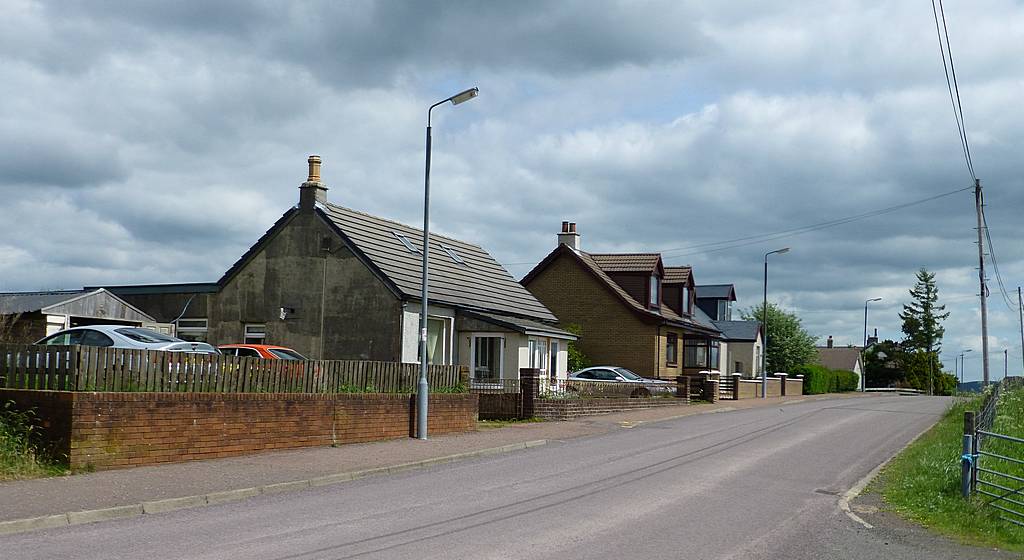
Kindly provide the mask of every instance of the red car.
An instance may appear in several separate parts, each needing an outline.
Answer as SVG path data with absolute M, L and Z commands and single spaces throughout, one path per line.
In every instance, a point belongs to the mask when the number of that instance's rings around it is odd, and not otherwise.
M 308 360 L 304 356 L 292 349 L 280 346 L 259 344 L 227 344 L 218 347 L 224 355 L 233 356 L 250 357 L 254 357 L 266 359 L 293 360 Z

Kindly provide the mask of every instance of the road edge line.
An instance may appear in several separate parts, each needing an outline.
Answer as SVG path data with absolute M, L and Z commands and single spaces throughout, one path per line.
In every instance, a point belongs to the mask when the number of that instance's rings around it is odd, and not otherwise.
M 0 521 L 0 535 L 5 535 L 119 519 L 124 519 L 216 505 L 258 496 L 279 494 L 348 482 L 382 474 L 396 474 L 459 461 L 465 459 L 493 456 L 547 445 L 549 440 L 541 439 L 410 462 L 356 471 L 343 472 L 306 479 L 179 497 L 146 501 L 133 504 Z

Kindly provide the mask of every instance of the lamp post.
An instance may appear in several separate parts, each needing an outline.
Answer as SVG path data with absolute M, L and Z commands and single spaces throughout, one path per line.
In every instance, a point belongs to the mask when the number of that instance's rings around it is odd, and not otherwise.
M 961 352 L 958 357 L 960 362 L 960 381 L 962 384 L 965 380 L 965 354 L 972 351 L 972 349 L 966 349 Z
M 762 398 L 765 399 L 767 395 L 767 367 L 768 333 L 767 300 L 768 257 L 770 254 L 783 254 L 789 252 L 790 248 L 786 247 L 784 248 L 768 252 L 764 256 L 763 310 L 762 319 L 764 330 L 764 350 L 762 354 Z
M 865 300 L 864 311 L 864 333 L 862 353 L 867 350 L 867 336 L 868 314 L 868 303 L 871 302 L 881 301 L 882 297 L 876 297 Z M 866 370 L 861 373 L 861 393 L 866 389 Z M 864 368 L 864 364 L 862 362 L 862 369 Z
M 420 375 L 417 394 L 417 438 L 421 440 L 427 440 L 428 404 L 429 387 L 427 378 L 428 362 L 427 334 L 428 330 L 428 276 L 429 230 L 430 175 L 432 134 L 431 117 L 433 108 L 448 102 L 457 105 L 478 96 L 478 89 L 474 87 L 440 101 L 430 106 L 428 110 L 428 119 L 426 131 L 425 181 L 424 194 L 424 217 L 422 247 L 422 272 L 421 295 L 420 334 L 419 346 L 420 350 Z

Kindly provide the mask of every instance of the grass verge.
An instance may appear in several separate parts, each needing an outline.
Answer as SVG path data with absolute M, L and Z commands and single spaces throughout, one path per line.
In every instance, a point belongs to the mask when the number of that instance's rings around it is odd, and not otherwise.
M 1024 530 L 999 519 L 996 510 L 984 506 L 980 499 L 965 500 L 960 495 L 961 452 L 964 410 L 978 410 L 981 398 L 959 400 L 935 426 L 891 461 L 871 486 L 871 490 L 879 492 L 892 510 L 911 520 L 968 544 L 996 547 L 1016 552 L 1024 552 Z M 1007 392 L 1007 396 L 1016 395 L 1017 410 L 1011 403 L 1014 398 L 1002 399 L 994 431 L 1014 435 L 1008 429 L 1010 424 L 1016 424 L 1018 429 L 1024 429 L 1020 414 L 1024 414 L 1024 391 Z
M 33 433 L 36 429 L 32 412 L 18 412 L 7 402 L 0 410 L 0 481 L 15 480 L 66 474 L 66 468 L 45 458 L 33 443 Z
M 496 420 L 478 420 L 477 425 L 477 430 L 484 430 L 500 428 L 515 425 L 522 424 L 543 422 L 545 420 L 538 418 L 530 418 L 526 419 Z

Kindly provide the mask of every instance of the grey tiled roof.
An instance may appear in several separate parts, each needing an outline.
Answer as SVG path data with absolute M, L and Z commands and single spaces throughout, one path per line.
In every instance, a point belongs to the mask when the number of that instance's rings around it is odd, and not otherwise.
M 719 284 L 715 285 L 699 285 L 695 286 L 695 294 L 697 298 L 727 299 L 733 297 L 735 293 L 734 285 L 730 284 Z
M 494 258 L 478 245 L 431 233 L 429 251 L 430 278 L 428 284 L 428 298 L 433 302 L 464 308 L 508 314 L 549 322 L 556 322 L 557 318 L 498 263 Z M 422 233 L 421 229 L 328 203 L 317 207 L 337 227 L 406 298 L 419 300 L 421 287 Z M 394 234 L 404 235 L 418 252 L 409 251 Z M 444 247 L 451 249 L 464 263 L 457 263 Z
M 756 341 L 760 325 L 758 321 L 713 321 L 713 324 L 725 335 L 728 340 L 739 341 Z
M 835 347 L 831 348 L 823 347 L 818 347 L 818 360 L 821 365 L 832 369 L 853 370 L 859 358 L 861 349 L 858 347 Z
M 25 292 L 15 293 L 0 293 L 0 314 L 31 313 L 58 304 L 83 294 L 84 290 L 61 290 L 59 291 Z
M 617 253 L 615 254 L 590 254 L 590 256 L 606 273 L 625 272 L 654 272 L 660 259 L 660 254 L 656 253 Z
M 548 324 L 521 318 L 498 314 L 473 311 L 467 313 L 467 315 L 479 318 L 485 321 L 517 331 L 526 334 L 540 333 L 553 335 L 556 337 L 562 337 L 576 339 L 576 335 Z

